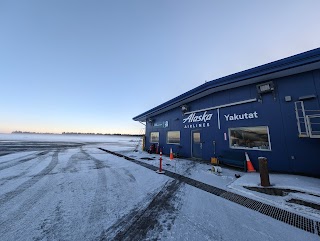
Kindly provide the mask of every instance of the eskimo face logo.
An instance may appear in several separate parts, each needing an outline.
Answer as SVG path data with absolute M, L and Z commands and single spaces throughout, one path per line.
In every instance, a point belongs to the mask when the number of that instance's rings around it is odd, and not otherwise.
M 212 116 L 212 114 L 207 114 L 207 112 L 204 112 L 203 115 L 198 115 L 198 116 L 194 113 L 190 114 L 187 118 L 183 119 L 183 123 L 189 122 L 187 123 L 202 122 L 206 122 L 211 120 Z

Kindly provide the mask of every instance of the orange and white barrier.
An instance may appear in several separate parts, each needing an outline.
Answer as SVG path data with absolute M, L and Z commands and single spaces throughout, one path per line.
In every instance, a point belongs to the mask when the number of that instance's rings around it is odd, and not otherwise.
M 159 162 L 160 160 L 159 165 L 159 170 L 155 171 L 159 174 L 164 174 L 165 173 L 162 169 L 162 151 L 160 148 L 160 155 Z

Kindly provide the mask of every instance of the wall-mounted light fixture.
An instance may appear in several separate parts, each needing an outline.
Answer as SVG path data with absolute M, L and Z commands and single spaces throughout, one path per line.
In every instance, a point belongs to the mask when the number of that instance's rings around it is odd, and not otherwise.
M 265 94 L 263 93 L 273 92 L 275 88 L 273 82 L 271 81 L 269 82 L 268 82 L 261 84 L 257 85 L 257 89 L 259 94 Z
M 261 102 L 262 102 L 262 96 L 263 94 L 272 93 L 274 98 L 274 100 L 276 100 L 276 96 L 275 87 L 274 83 L 272 81 L 268 81 L 270 82 L 266 82 L 261 84 L 256 85 L 257 90 L 258 94 L 258 101 Z
M 153 123 L 155 121 L 151 118 L 147 118 L 149 119 L 147 120 L 149 123 Z
M 182 105 L 181 108 L 182 112 L 184 113 L 188 111 L 188 106 L 186 105 Z

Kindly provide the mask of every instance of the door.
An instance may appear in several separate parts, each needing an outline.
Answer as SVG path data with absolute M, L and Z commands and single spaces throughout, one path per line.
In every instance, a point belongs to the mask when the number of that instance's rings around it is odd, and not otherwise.
M 192 157 L 197 158 L 202 158 L 202 148 L 201 135 L 200 131 L 192 131 Z

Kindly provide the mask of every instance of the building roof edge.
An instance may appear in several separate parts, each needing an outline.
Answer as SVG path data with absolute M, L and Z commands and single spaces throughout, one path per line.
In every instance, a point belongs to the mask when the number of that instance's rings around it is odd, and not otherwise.
M 282 71 L 317 62 L 320 62 L 320 47 L 315 49 L 311 50 L 298 54 L 275 61 L 239 72 L 223 77 L 207 82 L 182 94 L 151 109 L 133 118 L 133 120 L 138 121 L 145 121 L 149 117 L 166 108 L 169 110 L 171 105 L 174 109 L 176 104 L 182 102 L 187 99 L 200 93 L 218 87 L 234 83 L 239 83 L 240 85 L 242 81 L 255 78 Z

